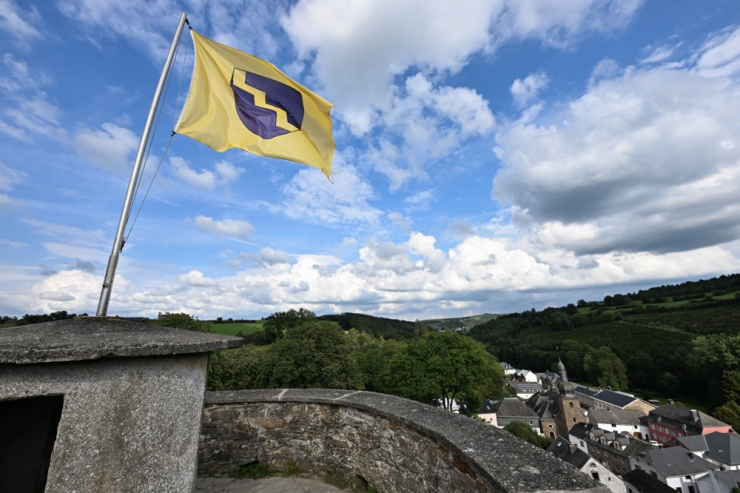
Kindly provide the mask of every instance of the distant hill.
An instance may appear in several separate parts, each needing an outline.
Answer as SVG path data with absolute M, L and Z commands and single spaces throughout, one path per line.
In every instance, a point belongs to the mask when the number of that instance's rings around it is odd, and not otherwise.
M 323 320 L 337 322 L 343 330 L 348 330 L 353 328 L 359 331 L 363 332 L 387 339 L 394 339 L 399 340 L 412 339 L 414 336 L 414 322 L 405 321 L 378 317 L 355 313 L 343 313 L 338 315 L 333 314 L 329 315 L 323 315 L 316 318 Z
M 434 330 L 444 330 L 462 328 L 470 328 L 494 319 L 499 315 L 484 313 L 484 314 L 466 317 L 435 319 L 423 320 L 424 323 Z

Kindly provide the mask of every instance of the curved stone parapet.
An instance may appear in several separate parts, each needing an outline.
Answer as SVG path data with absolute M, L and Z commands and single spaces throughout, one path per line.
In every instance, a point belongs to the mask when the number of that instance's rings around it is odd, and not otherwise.
M 316 474 L 335 473 L 372 485 L 382 492 L 490 492 L 507 493 L 575 491 L 579 492 L 608 493 L 608 489 L 554 456 L 488 424 L 400 397 L 372 392 L 314 389 L 277 389 L 206 393 L 199 453 L 199 470 L 201 474 L 227 471 L 235 467 L 257 461 L 280 468 L 288 461 L 295 461 L 302 469 Z

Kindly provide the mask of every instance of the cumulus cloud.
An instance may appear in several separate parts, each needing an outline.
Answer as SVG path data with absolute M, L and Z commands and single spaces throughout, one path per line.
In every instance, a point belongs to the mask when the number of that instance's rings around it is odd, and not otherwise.
M 473 53 L 523 39 L 537 39 L 551 45 L 566 46 L 582 34 L 590 32 L 605 33 L 624 26 L 632 17 L 642 2 L 638 0 L 571 0 L 554 4 L 532 0 L 465 0 L 455 3 L 438 0 L 378 0 L 371 2 L 332 0 L 302 0 L 292 7 L 281 23 L 303 58 L 314 57 L 313 71 L 328 96 L 343 108 L 342 115 L 358 132 L 363 133 L 371 129 L 378 110 L 383 111 L 391 106 L 394 93 L 393 77 L 412 67 L 424 72 L 455 72 L 464 66 Z
M 236 167 L 225 161 L 221 161 L 215 164 L 214 171 L 203 169 L 199 172 L 190 168 L 186 160 L 180 157 L 172 156 L 170 161 L 174 174 L 177 178 L 191 186 L 204 189 L 212 192 L 219 188 L 228 186 L 236 180 L 243 171 L 242 169 Z
M 407 78 L 402 92 L 393 98 L 393 107 L 382 115 L 383 130 L 376 144 L 370 144 L 360 159 L 388 178 L 391 191 L 396 191 L 410 180 L 426 178 L 429 163 L 447 155 L 462 144 L 468 138 L 487 135 L 494 129 L 495 120 L 486 100 L 474 90 L 462 87 L 436 86 L 425 76 L 417 74 Z
M 310 168 L 301 169 L 284 187 L 282 191 L 286 198 L 280 209 L 291 218 L 329 224 L 350 224 L 375 223 L 382 212 L 369 204 L 374 197 L 374 192 L 369 182 L 360 175 L 355 167 L 344 163 L 341 157 L 335 158 L 336 167 L 343 170 L 334 176 L 334 183 L 329 183 L 323 175 Z
M 138 136 L 130 129 L 108 122 L 101 125 L 101 129 L 94 130 L 83 128 L 77 131 L 74 136 L 74 146 L 76 153 L 84 157 L 94 164 L 102 168 L 110 170 L 129 167 L 132 163 L 131 154 L 137 149 L 139 142 Z
M 549 79 L 544 72 L 537 72 L 539 73 L 532 74 L 523 79 L 517 79 L 511 84 L 510 91 L 514 99 L 518 106 L 523 107 L 527 105 L 532 101 L 536 99 L 539 91 L 547 86 Z
M 285 252 L 277 250 L 268 247 L 264 247 L 257 253 L 249 253 L 245 252 L 240 255 L 245 261 L 254 263 L 259 266 L 271 266 L 281 264 L 289 264 L 294 257 Z
M 254 231 L 253 227 L 248 221 L 229 219 L 219 220 L 215 220 L 209 217 L 199 215 L 194 218 L 193 221 L 197 229 L 204 233 L 213 233 L 219 236 L 231 236 L 239 238 L 245 238 Z
M 570 103 L 560 116 L 567 124 L 540 125 L 526 122 L 515 122 L 498 134 L 495 152 L 504 165 L 494 179 L 493 197 L 510 205 L 515 223 L 526 229 L 534 242 L 585 254 L 627 251 L 671 252 L 692 250 L 728 242 L 740 237 L 740 208 L 735 197 L 740 195 L 740 147 L 735 130 L 736 116 L 740 110 L 740 92 L 735 81 L 720 77 L 703 77 L 700 70 L 630 69 L 617 77 L 600 79 L 580 98 Z

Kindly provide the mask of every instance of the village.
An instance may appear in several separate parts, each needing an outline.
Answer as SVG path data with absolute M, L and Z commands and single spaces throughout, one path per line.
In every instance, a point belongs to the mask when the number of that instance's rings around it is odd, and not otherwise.
M 515 397 L 484 401 L 477 416 L 491 425 L 502 428 L 516 421 L 526 423 L 539 435 L 553 439 L 547 451 L 603 484 L 615 493 L 737 493 L 740 486 L 740 438 L 731 426 L 701 411 L 680 406 L 670 401 L 662 406 L 657 400 L 645 401 L 629 393 L 581 386 L 569 381 L 565 365 L 559 361 L 559 373 L 551 372 L 537 373 L 524 369 L 516 369 L 504 362 L 500 363 Z

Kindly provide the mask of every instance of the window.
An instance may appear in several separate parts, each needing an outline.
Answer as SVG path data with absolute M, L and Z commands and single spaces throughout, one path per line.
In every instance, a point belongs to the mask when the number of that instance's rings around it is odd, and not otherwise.
M 682 493 L 682 491 L 681 487 L 676 487 L 675 489 L 677 493 Z
M 576 420 L 576 417 L 573 417 L 573 421 L 575 424 Z
M 592 476 L 594 480 L 599 481 L 599 474 L 596 472 L 592 472 Z
M 549 434 L 551 438 L 555 438 L 555 436 L 554 432 L 550 431 Z
M 691 476 L 687 475 L 685 477 L 686 480 L 691 480 Z
M 569 402 L 570 409 L 571 408 L 575 407 L 574 406 L 574 403 L 573 402 Z
M 585 445 L 583 441 L 580 441 L 581 448 L 582 447 L 586 446 Z
M 632 488 L 627 487 L 627 489 L 628 493 L 632 493 L 634 492 L 630 489 Z
M 650 471 L 650 474 L 655 477 L 657 477 L 657 475 L 655 471 Z
M 553 425 L 551 424 L 548 425 L 549 428 L 553 428 Z
M 695 489 L 693 485 L 689 485 L 688 487 L 689 493 L 695 493 Z

